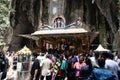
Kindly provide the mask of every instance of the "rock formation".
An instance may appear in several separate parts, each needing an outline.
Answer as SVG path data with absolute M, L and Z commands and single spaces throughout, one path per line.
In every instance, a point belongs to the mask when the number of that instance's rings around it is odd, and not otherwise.
M 90 31 L 92 32 L 99 31 L 99 37 L 97 37 L 97 43 L 101 43 L 105 48 L 109 48 L 115 50 L 120 50 L 120 40 L 119 35 L 120 37 L 119 27 L 118 12 L 117 4 L 117 0 L 12 0 L 12 6 L 15 10 L 16 11 L 15 14 L 11 14 L 10 21 L 11 19 L 11 25 L 13 29 L 13 38 L 11 42 L 11 49 L 13 49 L 23 47 L 23 45 L 27 44 L 27 39 L 15 36 L 21 34 L 29 34 L 37 30 L 38 26 L 41 25 L 46 25 L 44 24 L 51 25 L 52 23 L 52 19 L 56 16 L 60 16 L 61 14 L 64 18 L 65 16 L 66 24 L 66 25 L 71 23 L 79 17 L 81 17 L 82 22 L 89 27 Z

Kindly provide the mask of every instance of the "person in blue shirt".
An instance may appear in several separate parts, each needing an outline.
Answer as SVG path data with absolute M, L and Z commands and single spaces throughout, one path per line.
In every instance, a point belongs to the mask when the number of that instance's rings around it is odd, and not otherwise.
M 105 63 L 105 59 L 98 59 L 98 62 L 99 68 L 94 68 L 92 72 L 91 73 L 91 74 L 88 78 L 88 80 L 120 80 L 118 78 L 113 71 L 109 70 L 105 68 L 104 67 Z

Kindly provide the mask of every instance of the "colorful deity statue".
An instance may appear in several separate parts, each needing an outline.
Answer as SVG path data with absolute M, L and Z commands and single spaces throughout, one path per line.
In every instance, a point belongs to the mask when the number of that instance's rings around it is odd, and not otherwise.
M 55 19 L 54 22 L 54 28 L 63 28 L 65 25 L 64 20 L 60 17 L 59 17 Z

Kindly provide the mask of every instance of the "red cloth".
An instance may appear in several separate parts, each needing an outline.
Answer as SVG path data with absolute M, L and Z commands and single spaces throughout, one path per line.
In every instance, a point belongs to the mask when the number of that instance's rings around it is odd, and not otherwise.
M 61 77 L 65 77 L 66 73 L 65 74 L 65 70 L 60 69 L 60 73 L 59 71 Z

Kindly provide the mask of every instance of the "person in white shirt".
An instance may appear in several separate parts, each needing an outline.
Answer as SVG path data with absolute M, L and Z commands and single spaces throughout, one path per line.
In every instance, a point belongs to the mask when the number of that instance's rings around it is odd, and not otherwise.
M 7 73 L 6 80 L 10 80 L 8 79 L 13 80 L 14 80 L 15 76 L 15 71 L 13 69 L 13 54 L 11 52 L 8 57 L 9 65 L 9 67 Z
M 40 53 L 38 57 L 37 58 L 40 62 L 40 68 L 42 65 L 42 61 L 46 58 L 46 54 L 44 53 Z
M 41 72 L 41 80 L 45 80 L 44 79 L 46 76 L 46 80 L 51 80 L 52 78 L 52 73 L 51 75 L 52 67 L 52 61 L 48 58 L 50 58 L 49 54 L 47 54 L 45 59 L 42 61 Z
M 109 53 L 105 53 L 107 52 L 103 53 L 104 56 L 106 60 L 105 63 L 105 68 L 106 68 L 113 71 L 116 75 L 117 77 L 118 75 L 118 69 L 119 67 L 117 62 L 113 60 L 113 56 L 114 58 L 113 54 Z
M 92 57 L 90 57 L 91 63 L 92 61 L 92 66 L 95 67 L 99 67 L 98 64 L 97 59 L 98 61 L 99 56 L 99 52 L 95 52 L 94 56 Z

